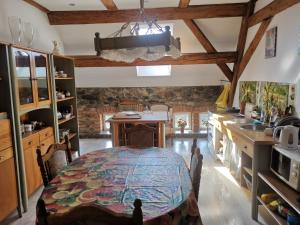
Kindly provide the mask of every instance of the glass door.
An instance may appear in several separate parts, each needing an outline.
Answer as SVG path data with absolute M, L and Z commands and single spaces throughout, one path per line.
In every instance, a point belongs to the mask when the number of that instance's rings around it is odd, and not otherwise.
M 16 76 L 18 89 L 19 103 L 19 104 L 21 108 L 25 108 L 34 106 L 34 94 L 33 87 L 31 66 L 30 53 L 24 50 L 14 49 L 15 62 L 16 66 Z
M 38 103 L 49 104 L 50 102 L 50 96 L 49 77 L 48 70 L 47 55 L 40 53 L 33 53 L 33 57 L 35 65 L 34 70 L 36 83 L 37 89 L 37 95 Z

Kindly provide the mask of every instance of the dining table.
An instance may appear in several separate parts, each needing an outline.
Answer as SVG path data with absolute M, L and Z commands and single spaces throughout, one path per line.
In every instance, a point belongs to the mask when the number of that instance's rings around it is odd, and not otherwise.
M 134 199 L 139 199 L 142 201 L 143 223 L 145 225 L 159 224 L 164 225 L 170 225 L 174 223 L 175 218 L 181 225 L 186 218 L 199 218 L 199 211 L 197 201 L 193 190 L 188 168 L 183 157 L 176 153 L 172 149 L 151 147 L 152 148 L 135 149 L 124 147 L 114 147 L 95 151 L 85 154 L 76 159 L 71 163 L 62 169 L 43 191 L 40 198 L 45 202 L 45 206 L 47 213 L 50 217 L 60 217 L 72 210 L 73 208 L 84 204 L 88 204 L 97 207 L 103 207 L 110 211 L 114 215 L 132 215 Z

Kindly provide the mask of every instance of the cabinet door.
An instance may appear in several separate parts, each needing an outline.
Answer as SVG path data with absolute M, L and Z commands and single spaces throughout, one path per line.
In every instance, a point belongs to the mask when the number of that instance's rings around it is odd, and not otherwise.
M 47 55 L 39 53 L 33 53 L 34 67 L 34 73 L 36 82 L 36 86 L 37 90 L 36 90 L 38 105 L 43 105 L 50 104 L 50 94 L 49 77 L 48 66 Z
M 18 49 L 14 49 L 15 64 L 16 66 L 15 71 L 16 69 L 16 79 L 18 91 L 19 103 L 21 109 L 31 108 L 35 106 L 34 93 L 34 88 L 32 80 L 33 76 L 32 77 L 31 63 L 31 59 L 30 52 L 23 50 Z
M 26 173 L 27 192 L 28 196 L 29 196 L 41 186 L 42 182 L 42 176 L 41 178 L 39 167 L 37 163 L 35 151 L 36 151 L 36 147 L 30 147 L 32 148 L 25 149 L 24 152 L 25 169 Z
M 17 208 L 17 191 L 16 180 L 14 162 L 14 158 L 12 157 L 0 163 L 0 222 L 5 218 Z

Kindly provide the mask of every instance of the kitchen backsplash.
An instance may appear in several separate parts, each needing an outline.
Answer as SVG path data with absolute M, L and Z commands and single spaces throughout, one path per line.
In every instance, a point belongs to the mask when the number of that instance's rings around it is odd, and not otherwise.
M 286 108 L 289 106 L 295 107 L 295 84 L 280 83 L 272 82 L 267 82 L 245 81 L 240 81 L 240 91 L 239 95 L 242 102 L 242 99 L 247 99 L 247 102 L 251 103 L 259 107 L 259 109 L 270 110 L 272 106 L 278 109 L 279 114 L 284 114 Z

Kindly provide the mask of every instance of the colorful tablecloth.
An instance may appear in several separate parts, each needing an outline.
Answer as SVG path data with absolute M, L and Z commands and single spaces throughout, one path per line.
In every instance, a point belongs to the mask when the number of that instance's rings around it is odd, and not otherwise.
M 133 203 L 136 198 L 141 199 L 143 204 L 142 209 L 145 222 L 166 214 L 179 208 L 187 214 L 194 216 L 199 215 L 196 199 L 193 194 L 190 176 L 184 160 L 182 157 L 170 150 L 155 148 L 143 149 L 111 148 L 92 152 L 82 156 L 63 169 L 50 183 L 44 190 L 41 196 L 45 202 L 47 211 L 51 214 L 62 214 L 79 205 L 87 203 L 97 206 L 105 207 L 117 214 L 125 214 L 132 215 L 133 207 Z

